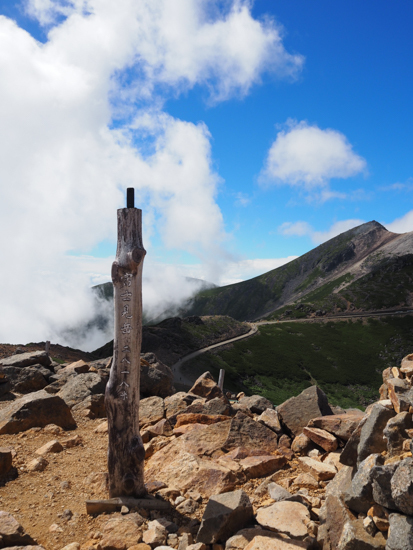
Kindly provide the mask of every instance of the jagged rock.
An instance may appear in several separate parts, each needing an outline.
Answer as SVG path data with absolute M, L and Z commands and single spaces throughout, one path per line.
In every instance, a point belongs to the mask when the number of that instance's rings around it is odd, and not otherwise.
M 76 425 L 69 408 L 64 401 L 58 396 L 49 394 L 42 389 L 18 399 L 0 411 L 0 434 L 15 434 L 33 427 L 43 427 L 51 423 L 51 422 L 60 426 L 65 429 L 75 429 Z
M 296 436 L 301 433 L 311 419 L 326 415 L 332 415 L 332 411 L 328 403 L 328 399 L 322 390 L 316 386 L 311 386 L 295 397 L 289 399 L 276 408 L 281 417 L 282 422 L 287 428 L 291 432 Z
M 242 397 L 238 402 L 242 407 L 247 409 L 254 413 L 259 414 L 263 413 L 266 409 L 270 409 L 270 410 L 274 408 L 272 403 L 267 399 L 261 396 L 257 395 L 246 397 Z
M 48 381 L 43 374 L 42 370 L 46 371 L 50 377 L 51 372 L 43 366 L 39 365 L 40 369 L 35 366 L 27 367 L 18 367 L 10 366 L 2 368 L 4 374 L 7 378 L 9 385 L 9 391 L 25 394 L 41 390 L 48 385 Z
M 380 453 L 386 450 L 386 442 L 383 437 L 383 431 L 388 421 L 395 416 L 395 410 L 390 410 L 376 403 L 372 406 L 370 414 L 361 429 L 360 440 L 357 449 L 357 461 L 359 465 L 369 454 Z
M 228 420 L 228 416 L 224 415 L 211 415 L 196 413 L 182 413 L 177 416 L 178 417 L 174 428 L 178 428 L 183 425 L 195 423 L 200 424 L 209 425 Z
M 290 437 L 286 434 L 282 434 L 279 439 L 278 442 L 278 448 L 279 452 L 283 454 L 290 461 L 293 457 L 293 453 L 291 449 L 292 441 Z
M 239 528 L 247 525 L 253 518 L 253 507 L 247 494 L 242 490 L 211 496 L 204 511 L 202 521 L 197 536 L 197 542 L 201 542 L 207 544 L 211 544 L 226 540 L 234 534 Z
M 409 383 L 405 380 L 397 378 L 389 378 L 386 382 L 388 389 L 388 395 L 397 414 L 405 410 L 409 410 L 409 401 L 406 397 L 410 388 Z
M 372 518 L 376 526 L 380 531 L 384 532 L 388 531 L 389 527 L 389 514 L 387 510 L 383 507 L 377 504 L 375 504 L 368 510 L 367 515 Z
M 317 445 L 323 448 L 327 452 L 331 452 L 336 450 L 338 446 L 338 442 L 336 438 L 330 433 L 325 430 L 318 428 L 313 428 L 305 427 L 302 432 Z
M 316 489 L 320 486 L 318 482 L 312 475 L 307 473 L 299 474 L 292 484 L 292 488 L 307 488 Z
M 398 510 L 392 497 L 391 482 L 392 477 L 399 463 L 389 464 L 375 467 L 372 474 L 373 501 L 389 509 Z
M 37 364 L 41 364 L 45 367 L 50 367 L 52 362 L 48 354 L 44 351 L 38 351 L 36 352 L 29 352 L 18 354 L 5 358 L 0 359 L 0 366 L 8 367 L 8 366 L 21 368 L 26 367 Z
M 283 433 L 282 427 L 280 421 L 278 413 L 275 409 L 271 408 L 267 408 L 257 419 L 257 421 L 265 425 L 279 435 Z
M 344 465 L 354 467 L 357 463 L 357 451 L 360 440 L 361 432 L 362 428 L 366 422 L 368 418 L 366 414 L 361 420 L 347 442 L 340 456 L 340 462 Z
M 386 545 L 386 550 L 411 550 L 413 547 L 413 518 L 403 515 L 395 513 L 389 514 L 389 526 L 388 537 Z
M 245 447 L 249 449 L 258 449 L 270 454 L 277 449 L 277 435 L 271 430 L 260 423 L 253 420 L 245 414 L 238 410 L 236 415 L 231 421 L 228 437 L 222 447 L 224 450 L 229 451 L 238 447 Z
M 401 364 L 400 371 L 408 376 L 412 376 L 413 374 L 413 354 L 409 354 L 403 358 L 401 362 Z
M 0 448 L 0 477 L 6 476 L 10 471 L 12 468 L 12 453 L 10 449 L 6 448 Z
M 156 396 L 140 399 L 139 410 L 139 421 L 140 427 L 155 424 L 164 418 L 165 412 L 165 408 L 164 401 L 162 397 Z
M 165 398 L 164 402 L 165 410 L 165 416 L 169 419 L 175 416 L 181 412 L 184 412 L 187 408 L 193 401 L 197 399 L 197 396 L 188 394 L 184 392 L 179 392 Z
M 227 416 L 231 414 L 231 407 L 228 401 L 225 397 L 216 397 L 206 402 L 203 406 L 203 413 L 209 415 L 223 415 Z
M 211 455 L 216 451 L 222 449 L 227 439 L 232 421 L 228 419 L 225 421 L 209 425 L 205 425 L 184 435 L 179 438 L 180 446 L 186 451 L 198 455 Z
M 114 547 L 117 550 L 126 550 L 134 545 L 138 544 L 142 539 L 141 527 L 145 520 L 137 513 L 133 513 L 123 517 L 117 517 L 109 519 L 102 527 L 103 538 L 100 542 L 100 547 L 104 550 L 113 550 Z
M 59 371 L 59 374 L 68 373 L 76 373 L 78 374 L 85 373 L 89 372 L 90 368 L 89 364 L 82 360 L 80 360 L 70 364 Z
M 91 394 L 82 401 L 73 407 L 73 411 L 82 411 L 84 415 L 92 419 L 97 418 L 106 418 L 105 398 L 104 394 Z
M 329 415 L 316 418 L 309 421 L 308 426 L 309 427 L 319 428 L 327 431 L 338 437 L 344 441 L 348 441 L 362 419 L 365 415 L 362 411 L 352 410 L 345 414 Z
M 401 452 L 403 448 L 403 441 L 409 437 L 406 430 L 413 428 L 412 414 L 407 412 L 403 412 L 390 419 L 384 429 L 383 434 L 387 441 L 387 449 L 391 457 Z
M 279 470 L 286 464 L 287 460 L 283 455 L 272 455 L 270 456 L 254 456 L 248 457 L 240 461 L 240 464 L 244 472 L 248 478 L 255 478 L 267 476 Z
M 413 515 L 413 459 L 409 457 L 401 461 L 398 465 L 391 479 L 391 495 L 398 510 L 408 515 Z
M 58 394 L 67 404 L 71 408 L 75 405 L 83 401 L 92 394 L 104 394 L 107 381 L 107 378 L 102 378 L 99 374 L 89 372 L 89 373 L 80 374 L 70 377 Z
M 269 496 L 274 500 L 277 502 L 280 501 L 285 500 L 291 497 L 292 495 L 288 490 L 274 482 L 270 482 L 267 487 Z
M 306 455 L 310 450 L 314 448 L 314 444 L 303 432 L 294 438 L 291 446 L 291 450 L 298 455 Z
M 157 359 L 154 353 L 146 353 L 141 356 L 140 385 L 140 391 L 143 397 L 158 396 L 164 398 L 172 395 L 174 391 L 173 384 L 173 374 L 171 369 L 163 363 Z
M 143 534 L 142 540 L 152 548 L 156 548 L 162 546 L 166 542 L 167 536 L 167 532 L 165 528 L 161 526 L 156 526 L 146 530 Z
M 228 539 L 225 546 L 225 550 L 243 550 L 254 538 L 258 536 L 262 536 L 279 539 L 279 535 L 273 532 L 266 530 L 259 526 L 254 526 L 256 527 L 246 528 L 239 531 L 233 536 Z
M 196 380 L 194 384 L 190 390 L 190 393 L 206 398 L 208 400 L 218 397 L 222 397 L 222 392 L 209 372 L 205 372 Z
M 158 436 L 160 435 L 169 437 L 169 436 L 173 435 L 173 431 L 171 425 L 167 419 L 163 418 L 155 424 L 148 427 L 148 434 L 152 435 L 153 436 Z M 143 441 L 144 443 L 148 441 Z M 142 433 L 141 436 L 143 435 Z
M 57 440 L 52 440 L 45 444 L 40 448 L 35 451 L 38 455 L 42 456 L 49 453 L 57 453 L 63 451 L 63 447 L 59 441 Z
M 44 471 L 48 465 L 48 461 L 43 457 L 39 457 L 34 459 L 27 464 L 27 471 L 31 472 L 40 471 Z
M 306 506 L 298 502 L 280 501 L 267 507 L 258 509 L 256 518 L 258 523 L 262 526 L 276 532 L 283 533 L 294 538 L 302 539 L 308 535 L 308 533 L 306 525 L 310 519 L 310 513 Z
M 4 511 L 0 511 L 0 536 L 2 541 L 2 545 L 7 547 L 14 546 L 24 546 L 34 544 L 36 544 L 30 535 L 26 533 L 24 529 L 14 517 L 9 513 Z
M 380 466 L 384 464 L 384 457 L 379 454 L 373 454 L 366 458 L 360 465 L 352 480 L 351 486 L 348 491 L 344 496 L 345 503 L 352 511 L 360 513 L 366 513 L 371 507 L 373 503 L 372 483 L 373 479 L 372 475 L 375 467 Z
M 326 464 L 314 459 L 307 457 L 299 457 L 299 461 L 303 470 L 309 473 L 318 481 L 323 481 L 332 479 L 336 475 L 337 471 L 335 467 L 329 464 Z

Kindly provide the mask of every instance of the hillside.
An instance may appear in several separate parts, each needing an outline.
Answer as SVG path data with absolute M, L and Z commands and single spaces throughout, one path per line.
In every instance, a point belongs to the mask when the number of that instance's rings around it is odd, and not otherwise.
M 395 308 L 412 305 L 411 294 L 413 290 L 413 257 L 411 253 L 413 245 L 413 233 L 397 234 L 389 232 L 379 223 L 372 221 L 342 233 L 289 263 L 250 280 L 200 292 L 184 311 L 184 315 L 228 315 L 240 320 L 255 320 L 269 315 L 279 310 L 283 315 L 291 304 L 306 304 L 306 308 L 300 305 L 298 317 L 314 315 L 317 310 L 324 309 L 334 313 L 357 309 L 365 311 L 384 308 Z

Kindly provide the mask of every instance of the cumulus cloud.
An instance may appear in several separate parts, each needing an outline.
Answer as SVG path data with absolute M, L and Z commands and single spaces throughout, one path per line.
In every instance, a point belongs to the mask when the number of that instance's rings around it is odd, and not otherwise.
M 316 231 L 309 223 L 304 221 L 292 222 L 286 222 L 279 227 L 277 231 L 286 236 L 308 236 L 314 244 L 318 245 L 348 230 L 365 223 L 365 221 L 360 219 L 347 219 L 349 220 L 344 220 L 333 223 L 329 229 L 325 231 Z
M 413 231 L 413 210 L 411 210 L 401 217 L 396 219 L 392 222 L 388 223 L 383 223 L 384 226 L 390 231 L 394 233 L 404 233 Z
M 88 291 L 88 285 L 102 280 L 102 261 L 87 256 L 96 244 L 116 235 L 116 208 L 123 207 L 125 187 L 136 187 L 136 205 L 143 208 L 145 244 L 150 252 L 152 240 L 163 243 L 164 248 L 194 253 L 213 270 L 221 258 L 227 258 L 223 220 L 216 198 L 221 180 L 211 165 L 211 137 L 204 123 L 194 124 L 169 116 L 163 109 L 165 98 L 199 84 L 207 87 L 212 102 L 245 95 L 268 67 L 280 76 L 295 77 L 304 59 L 287 53 L 282 44 L 281 29 L 272 21 L 253 20 L 248 1 L 226 2 L 227 10 L 205 0 L 184 0 L 178 4 L 165 0 L 61 0 L 27 0 L 27 11 L 45 27 L 48 39 L 42 44 L 8 18 L 0 15 L 0 217 L 1 231 L 0 252 L 5 264 L 0 273 L 0 342 L 57 339 L 67 326 L 85 323 L 96 314 L 96 304 Z M 97 343 L 98 335 L 93 335 L 93 344 L 81 343 L 90 349 Z M 69 254 L 84 252 L 80 261 Z M 149 252 L 146 263 L 149 268 L 152 259 Z
M 324 201 L 338 195 L 328 190 L 328 183 L 333 178 L 348 178 L 362 172 L 366 169 L 366 161 L 354 152 L 352 146 L 344 135 L 335 129 L 321 129 L 316 125 L 311 125 L 304 121 L 298 122 L 290 119 L 287 123 L 287 128 L 280 131 L 270 148 L 260 178 L 262 182 L 280 184 L 287 184 L 294 187 L 302 188 L 308 191 L 320 188 L 325 195 Z

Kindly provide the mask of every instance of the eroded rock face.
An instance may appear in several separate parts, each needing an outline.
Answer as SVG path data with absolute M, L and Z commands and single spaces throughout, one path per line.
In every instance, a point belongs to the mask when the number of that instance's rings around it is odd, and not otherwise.
M 299 435 L 307 425 L 310 420 L 321 416 L 334 414 L 328 403 L 327 397 L 321 389 L 316 386 L 311 386 L 295 397 L 291 398 L 276 408 L 281 417 L 282 422 L 293 435 Z
M 76 424 L 68 406 L 63 399 L 56 395 L 50 395 L 45 390 L 41 390 L 30 394 L 16 400 L 7 407 L 0 411 L 0 434 L 15 434 L 33 427 L 44 427 L 49 424 L 53 423 L 65 429 L 72 429 L 76 428 Z
M 213 544 L 221 541 L 225 541 L 241 528 L 247 525 L 253 518 L 253 507 L 247 494 L 240 490 L 219 495 L 215 495 L 210 498 L 206 507 L 196 541 L 208 544 Z

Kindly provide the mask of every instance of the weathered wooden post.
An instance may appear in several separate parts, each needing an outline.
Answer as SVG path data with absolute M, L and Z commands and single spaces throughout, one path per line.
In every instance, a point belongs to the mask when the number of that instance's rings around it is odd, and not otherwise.
M 224 369 L 220 369 L 219 374 L 218 386 L 223 392 L 224 381 L 225 371 Z
M 108 432 L 109 438 L 108 455 L 109 493 L 110 497 L 140 497 L 145 494 L 144 477 L 143 473 L 145 452 L 139 430 L 140 366 L 140 355 L 142 336 L 142 273 L 144 257 L 146 253 L 142 241 L 142 211 L 134 207 L 134 188 L 127 190 L 127 208 L 117 210 L 118 229 L 116 258 L 112 266 L 112 277 L 114 289 L 115 330 L 113 359 L 105 397 L 105 402 L 108 420 Z

